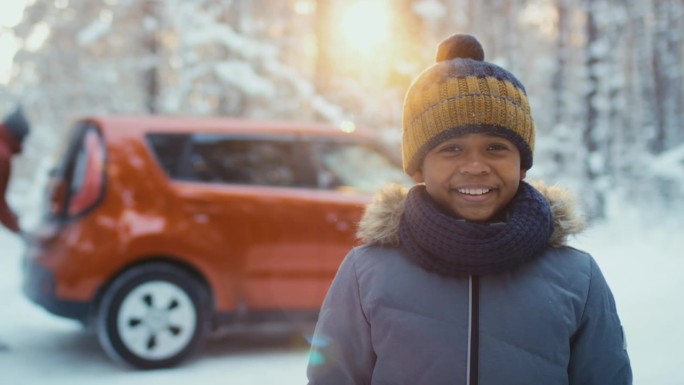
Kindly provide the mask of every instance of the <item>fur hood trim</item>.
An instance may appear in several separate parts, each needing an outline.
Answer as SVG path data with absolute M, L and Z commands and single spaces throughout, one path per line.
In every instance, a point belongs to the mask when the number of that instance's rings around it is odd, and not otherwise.
M 356 237 L 364 243 L 391 246 L 399 246 L 399 223 L 404 210 L 404 203 L 409 189 L 400 185 L 393 184 L 385 187 L 378 192 L 374 198 L 372 203 L 368 205 L 360 222 Z M 574 198 L 568 190 L 557 186 L 547 186 L 542 181 L 533 185 L 536 189 L 542 193 L 550 204 L 554 221 L 554 230 L 548 244 L 553 247 L 560 247 L 566 245 L 568 236 L 578 234 L 586 228 L 586 223 L 583 217 L 579 212 Z

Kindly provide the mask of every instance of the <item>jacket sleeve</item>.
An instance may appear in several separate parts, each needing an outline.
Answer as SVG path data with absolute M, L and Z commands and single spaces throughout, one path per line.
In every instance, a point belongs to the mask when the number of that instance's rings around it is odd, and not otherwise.
M 596 262 L 591 257 L 591 274 L 587 298 L 579 326 L 571 342 L 571 355 L 568 370 L 570 385 L 619 385 L 632 384 L 632 373 L 622 326 L 618 316 L 613 295 Z
M 358 385 L 370 383 L 375 361 L 375 355 L 372 347 L 369 321 L 363 308 L 355 263 L 356 256 L 356 249 L 351 251 L 343 261 L 332 283 L 321 309 L 312 341 L 307 371 L 309 385 Z
M 8 205 L 5 197 L 6 191 L 10 176 L 11 168 L 11 163 L 8 158 L 4 157 L 2 153 L 0 153 L 0 223 L 10 230 L 16 233 L 20 231 L 18 220 Z

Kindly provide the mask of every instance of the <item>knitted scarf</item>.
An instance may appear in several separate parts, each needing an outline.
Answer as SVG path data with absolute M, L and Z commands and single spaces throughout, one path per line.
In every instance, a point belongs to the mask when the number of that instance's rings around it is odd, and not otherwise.
M 505 222 L 484 223 L 468 221 L 454 217 L 442 211 L 430 197 L 423 185 L 414 186 L 408 193 L 405 203 L 405 210 L 399 226 L 399 235 L 402 245 L 417 262 L 426 269 L 447 276 L 459 276 L 492 274 L 509 270 L 537 256 L 547 245 L 553 230 L 553 221 L 549 203 L 543 195 L 527 183 L 521 182 L 519 190 L 507 207 L 507 214 Z

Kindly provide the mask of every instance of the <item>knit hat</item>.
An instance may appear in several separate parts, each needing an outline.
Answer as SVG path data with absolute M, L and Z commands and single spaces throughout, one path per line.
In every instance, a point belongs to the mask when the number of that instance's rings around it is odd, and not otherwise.
M 29 124 L 21 106 L 19 106 L 1 123 L 6 129 L 17 141 L 21 143 L 28 134 L 30 130 Z
M 535 135 L 535 128 L 524 86 L 508 71 L 492 63 L 484 61 L 484 51 L 477 39 L 471 35 L 455 34 L 442 41 L 439 45 L 435 63 L 420 74 L 411 85 L 406 94 L 403 109 L 402 134 L 402 155 L 404 171 L 411 176 L 418 171 L 425 155 L 441 141 L 470 133 L 488 133 L 503 137 L 515 144 L 521 155 L 521 168 L 527 170 L 532 166 Z

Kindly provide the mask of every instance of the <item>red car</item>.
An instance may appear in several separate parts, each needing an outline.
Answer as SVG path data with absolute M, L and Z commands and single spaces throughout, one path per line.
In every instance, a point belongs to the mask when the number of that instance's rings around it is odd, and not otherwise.
M 374 189 L 390 181 L 407 183 L 399 165 L 380 150 L 377 140 L 370 134 L 323 124 L 261 122 L 222 118 L 132 117 L 93 117 L 79 121 L 51 177 L 44 221 L 30 237 L 25 260 L 24 290 L 28 297 L 55 314 L 93 325 L 104 350 L 113 358 L 141 369 L 174 366 L 198 348 L 206 336 L 226 326 L 274 323 L 298 324 L 315 321 L 321 303 L 342 258 L 354 245 L 356 224 Z

